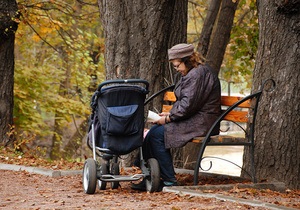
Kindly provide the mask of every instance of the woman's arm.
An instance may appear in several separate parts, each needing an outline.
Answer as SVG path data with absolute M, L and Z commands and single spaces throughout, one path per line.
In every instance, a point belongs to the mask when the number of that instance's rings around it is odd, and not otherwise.
M 180 86 L 180 92 L 178 96 L 178 100 L 174 104 L 170 112 L 170 117 L 171 121 L 176 121 L 188 118 L 196 113 L 201 110 L 201 109 L 206 102 L 215 85 L 216 81 L 216 76 L 205 66 L 200 66 L 199 68 L 193 69 L 184 77 L 182 79 Z

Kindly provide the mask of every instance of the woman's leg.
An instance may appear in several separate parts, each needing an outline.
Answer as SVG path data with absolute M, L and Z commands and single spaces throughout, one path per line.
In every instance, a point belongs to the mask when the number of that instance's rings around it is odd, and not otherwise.
M 143 157 L 146 160 L 150 159 L 148 158 L 152 158 L 155 156 L 153 156 L 151 147 L 150 143 L 151 141 L 149 133 L 152 133 L 156 131 L 154 130 L 160 126 L 157 125 L 155 125 L 151 127 L 144 139 L 142 147 Z
M 170 151 L 170 149 L 166 149 L 165 147 L 164 138 L 164 126 L 160 125 L 154 125 L 150 130 L 147 135 L 146 139 L 145 139 L 148 146 L 150 150 L 150 154 L 158 161 L 160 167 L 161 177 L 165 182 L 176 182 L 175 172 L 174 170 L 172 158 Z

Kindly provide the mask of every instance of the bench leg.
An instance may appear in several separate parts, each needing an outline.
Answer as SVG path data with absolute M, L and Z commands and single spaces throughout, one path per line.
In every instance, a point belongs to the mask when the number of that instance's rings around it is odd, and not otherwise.
M 202 159 L 204 152 L 204 150 L 206 146 L 205 142 L 207 141 L 204 141 L 201 145 L 200 150 L 198 154 L 198 156 L 195 167 L 194 172 L 194 185 L 197 185 L 198 183 L 199 170 Z

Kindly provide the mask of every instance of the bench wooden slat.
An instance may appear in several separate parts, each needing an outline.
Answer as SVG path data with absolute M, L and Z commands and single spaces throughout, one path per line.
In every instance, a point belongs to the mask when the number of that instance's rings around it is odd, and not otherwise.
M 246 143 L 246 138 L 242 137 L 231 136 L 223 135 L 217 135 L 215 136 L 211 136 L 211 139 L 209 143 L 208 144 L 223 143 Z M 205 137 L 196 137 L 192 139 L 191 142 L 196 143 L 202 143 Z
M 226 115 L 224 119 L 229 121 L 240 122 L 247 122 L 248 120 L 248 112 L 244 111 L 232 111 Z M 172 106 L 173 105 L 163 105 L 162 108 L 162 112 L 169 112 L 171 110 Z
M 172 110 L 172 105 L 163 105 L 162 108 L 162 112 L 170 112 L 171 108 Z
M 225 116 L 225 118 L 223 119 L 235 122 L 241 122 L 246 123 L 248 120 L 248 112 L 246 111 L 234 111 L 234 110 L 230 112 Z
M 221 104 L 224 106 L 230 106 L 232 105 L 243 98 L 244 97 L 236 96 L 221 96 Z M 169 91 L 164 94 L 164 99 L 162 100 L 170 102 L 175 102 L 176 100 L 176 98 L 174 92 L 169 92 Z M 249 100 L 240 104 L 239 107 L 245 108 L 249 108 L 251 107 L 250 100 Z
M 163 98 L 164 101 L 175 102 L 176 100 L 176 98 L 174 92 L 169 92 L 169 91 L 165 93 L 164 96 L 164 100 Z
M 234 96 L 221 96 L 221 104 L 224 106 L 230 106 L 232 105 L 243 98 L 244 97 Z M 239 105 L 238 107 L 246 108 L 250 108 L 251 107 L 250 100 L 248 100 L 244 102 Z
M 240 122 L 247 122 L 248 120 L 248 112 L 246 111 L 236 111 L 234 110 L 232 111 L 226 115 L 224 119 L 229 121 Z M 170 111 L 172 107 L 172 105 L 163 105 L 162 108 L 162 112 L 170 112 Z

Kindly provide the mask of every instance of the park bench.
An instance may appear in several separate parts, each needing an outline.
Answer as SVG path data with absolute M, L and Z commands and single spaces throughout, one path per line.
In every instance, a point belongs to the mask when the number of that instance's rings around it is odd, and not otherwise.
M 197 185 L 198 181 L 199 167 L 203 170 L 201 167 L 201 161 L 206 157 L 202 157 L 207 146 L 249 146 L 249 155 L 251 166 L 251 173 L 246 172 L 251 178 L 254 183 L 258 182 L 257 181 L 255 176 L 254 153 L 254 137 L 256 116 L 260 98 L 264 88 L 265 84 L 270 80 L 272 87 L 275 87 L 275 83 L 273 79 L 269 79 L 264 82 L 261 87 L 260 90 L 245 97 L 233 96 L 221 96 L 222 113 L 220 117 L 216 120 L 205 137 L 196 137 L 191 140 L 191 142 L 201 144 L 197 159 L 196 164 L 194 168 L 194 185 Z M 226 134 L 214 135 L 211 134 L 216 126 L 223 121 L 228 121 L 233 123 L 240 127 L 244 133 L 244 137 L 227 135 Z M 162 106 L 162 112 L 169 112 L 172 107 L 172 103 L 176 102 L 176 98 L 174 92 L 168 91 L 175 86 L 171 86 L 164 89 L 164 103 Z M 239 123 L 248 123 L 247 129 L 244 129 Z M 213 164 L 210 161 L 210 168 L 206 170 L 209 170 Z

